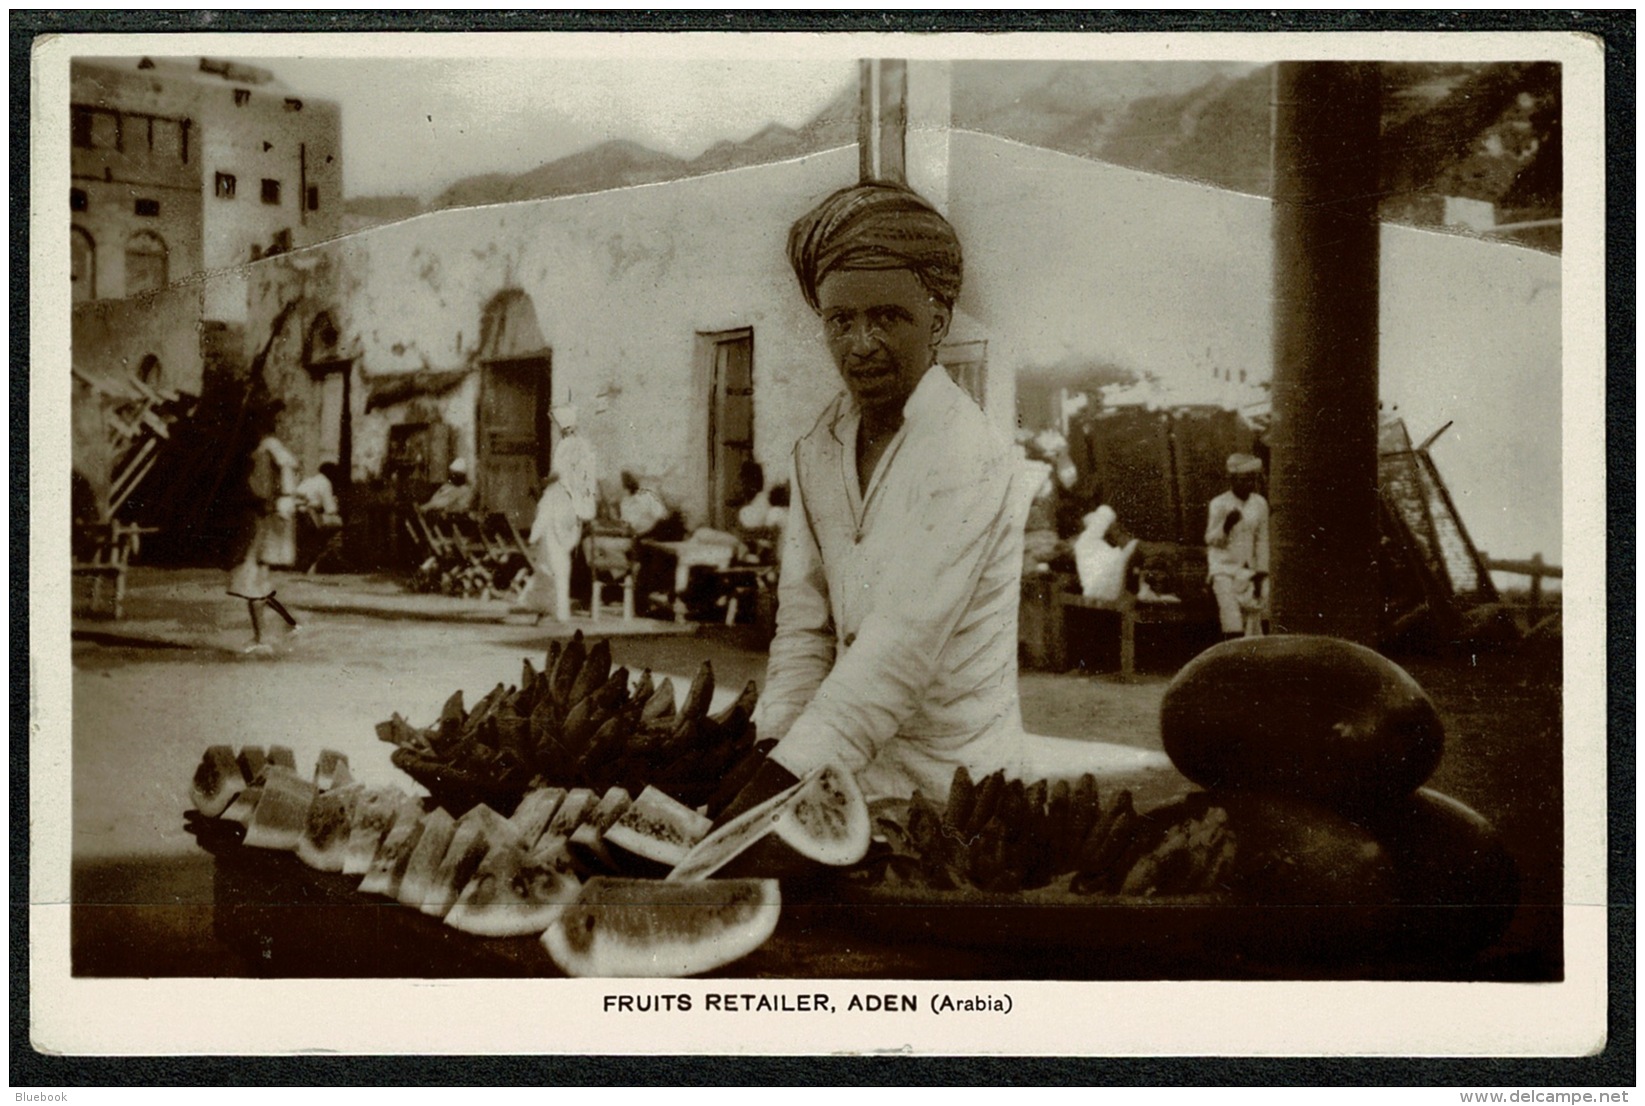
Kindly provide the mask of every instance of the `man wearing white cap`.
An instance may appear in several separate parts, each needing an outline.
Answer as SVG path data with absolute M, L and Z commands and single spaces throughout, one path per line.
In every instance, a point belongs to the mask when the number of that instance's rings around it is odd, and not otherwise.
M 554 451 L 551 470 L 565 485 L 571 496 L 577 517 L 585 523 L 596 516 L 599 500 L 598 471 L 597 459 L 591 444 L 577 434 L 577 407 L 568 404 L 552 408 L 552 416 L 560 432 L 560 440 Z
M 1217 602 L 1222 633 L 1226 638 L 1261 635 L 1269 564 L 1269 505 L 1263 496 L 1256 491 L 1262 468 L 1259 458 L 1238 452 L 1227 459 L 1231 488 L 1210 501 L 1205 539 L 1208 549 L 1208 574 Z
M 448 478 L 424 505 L 424 510 L 437 513 L 465 513 L 473 508 L 475 489 L 468 479 L 468 464 L 464 458 L 458 457 L 448 465 Z

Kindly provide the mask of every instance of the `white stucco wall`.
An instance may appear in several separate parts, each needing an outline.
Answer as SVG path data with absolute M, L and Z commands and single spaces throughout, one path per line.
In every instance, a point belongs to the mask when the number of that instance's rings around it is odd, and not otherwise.
M 301 330 L 318 310 L 329 311 L 366 374 L 466 368 L 476 361 L 482 311 L 499 291 L 517 287 L 529 295 L 552 358 L 553 401 L 578 405 L 581 429 L 599 452 L 602 479 L 614 485 L 621 468 L 632 468 L 654 481 L 696 518 L 704 511 L 708 380 L 697 352 L 699 333 L 750 327 L 754 334 L 755 449 L 771 480 L 786 478 L 788 448 L 839 387 L 814 318 L 796 289 L 784 254 L 787 226 L 820 198 L 856 176 L 856 150 L 845 148 L 790 162 L 605 193 L 439 213 L 385 226 L 254 265 L 247 332 L 254 350 L 283 302 L 303 301 L 293 324 Z M 363 415 L 364 389 L 356 389 L 355 472 L 367 478 L 379 468 L 393 411 Z M 452 394 L 443 405 L 471 458 L 474 440 L 473 391 Z M 277 361 L 300 357 L 300 342 L 286 342 Z
M 964 242 L 967 268 L 965 302 L 989 340 L 990 370 L 1006 374 L 1104 363 L 1158 376 L 1172 402 L 1236 402 L 1261 395 L 1251 386 L 1270 378 L 1272 365 L 1271 218 L 1268 200 L 1089 161 L 971 133 L 953 135 L 949 212 Z M 1396 407 L 1419 440 L 1447 421 L 1456 422 L 1432 451 L 1476 543 L 1498 557 L 1559 556 L 1561 545 L 1561 379 L 1560 258 L 1515 246 L 1388 225 L 1382 237 L 1380 384 L 1385 405 Z

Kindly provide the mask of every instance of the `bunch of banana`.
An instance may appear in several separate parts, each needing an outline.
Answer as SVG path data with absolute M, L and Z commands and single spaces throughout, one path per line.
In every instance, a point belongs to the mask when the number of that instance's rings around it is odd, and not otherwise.
M 672 680 L 666 677 L 654 684 L 649 669 L 633 682 L 628 668 L 614 665 L 608 640 L 588 645 L 579 630 L 567 644 L 553 643 L 541 672 L 526 659 L 518 686 L 499 685 L 466 712 L 460 690 L 450 698 L 434 725 L 416 729 L 397 714 L 376 727 L 380 738 L 397 746 L 392 761 L 443 799 L 469 799 L 507 807 L 531 786 L 587 787 L 602 792 L 617 786 L 635 793 L 654 785 L 694 807 L 705 803 L 732 771 L 755 754 L 752 714 L 758 687 L 751 681 L 731 705 L 715 716 L 707 714 L 714 690 L 713 668 L 705 660 L 681 703 L 676 704 Z
M 1040 888 L 1065 877 L 1076 894 L 1119 893 L 1128 895 L 1189 894 L 1215 890 L 1233 860 L 1234 840 L 1226 828 L 1227 814 L 1218 807 L 1171 823 L 1137 812 L 1131 792 L 1121 789 L 1104 805 L 1094 775 L 1085 774 L 1076 782 L 1039 780 L 1029 784 L 998 771 L 975 783 L 963 766 L 955 772 L 947 804 L 942 810 L 918 792 L 912 797 L 904 822 L 882 818 L 877 828 L 902 863 L 892 866 L 902 877 L 936 889 L 973 888 L 998 894 Z

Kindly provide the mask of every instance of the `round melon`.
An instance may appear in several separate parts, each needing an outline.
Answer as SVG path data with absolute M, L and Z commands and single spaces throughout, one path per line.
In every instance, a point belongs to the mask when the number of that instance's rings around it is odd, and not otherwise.
M 444 919 L 447 924 L 463 932 L 486 937 L 526 936 L 542 934 L 562 910 L 577 899 L 582 887 L 564 850 L 555 843 L 530 852 L 521 844 L 504 843 L 491 848 Z
M 1391 855 L 1401 909 L 1394 941 L 1399 950 L 1456 963 L 1489 947 L 1507 931 L 1520 901 L 1520 878 L 1517 864 L 1494 825 L 1476 811 L 1448 795 L 1426 788 L 1378 812 L 1364 823 Z
M 1299 635 L 1241 639 L 1220 644 L 1195 658 L 1176 675 L 1163 696 L 1160 719 L 1165 751 L 1182 774 L 1206 787 L 1280 792 L 1319 800 L 1339 810 L 1365 810 L 1410 794 L 1432 774 L 1443 753 L 1443 725 L 1432 702 L 1408 672 L 1372 650 L 1335 638 Z
M 1395 914 L 1398 890 L 1394 866 L 1387 850 L 1372 834 L 1321 803 L 1282 794 L 1222 791 L 1206 796 L 1207 809 L 1220 807 L 1228 815 L 1223 830 L 1233 841 L 1232 859 L 1221 882 L 1245 903 L 1222 936 L 1240 953 L 1259 960 L 1284 962 L 1317 958 L 1374 957 L 1381 951 Z
M 771 879 L 715 880 L 689 882 L 597 877 L 585 885 L 576 903 L 562 911 L 541 937 L 556 965 L 569 976 L 602 978 L 691 976 L 718 969 L 756 950 L 774 933 L 782 903 L 778 883 Z

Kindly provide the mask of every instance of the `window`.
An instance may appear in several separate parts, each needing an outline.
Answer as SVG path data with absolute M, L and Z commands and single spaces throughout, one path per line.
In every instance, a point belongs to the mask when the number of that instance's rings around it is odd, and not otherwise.
M 216 197 L 226 199 L 235 199 L 237 179 L 234 174 L 218 172 L 215 175 L 215 184 L 214 191 Z
M 140 198 L 135 200 L 134 206 L 135 214 L 139 216 L 156 217 L 160 214 L 160 205 L 158 200 Z
M 125 294 L 129 296 L 150 290 L 162 288 L 167 284 L 168 250 L 162 238 L 152 232 L 144 231 L 132 236 L 126 247 L 125 256 L 126 267 Z
M 83 228 L 73 227 L 71 231 L 71 292 L 73 303 L 95 299 L 95 242 Z
M 88 109 L 76 107 L 71 110 L 71 140 L 73 146 L 81 148 L 90 148 L 93 144 L 93 113 Z
M 277 205 L 281 202 L 281 186 L 278 180 L 264 178 L 261 182 L 261 199 L 264 204 Z
M 283 228 L 274 234 L 269 253 L 286 252 L 292 248 L 292 231 L 288 228 Z
M 303 103 L 301 99 L 295 98 L 286 98 L 284 101 L 284 107 L 286 111 L 293 112 L 300 112 L 303 107 Z
M 234 98 L 234 102 L 236 106 L 243 106 L 249 102 L 251 94 L 248 89 L 235 89 L 233 94 Z
M 312 211 L 318 210 L 320 205 L 319 200 L 319 191 L 318 187 L 314 185 L 309 185 L 306 190 L 306 206 L 307 210 Z
M 71 211 L 78 212 L 83 212 L 87 210 L 88 206 L 88 200 L 87 193 L 81 189 L 73 188 L 70 193 L 70 201 Z
M 121 119 L 119 115 L 113 112 L 95 111 L 92 115 L 92 146 L 102 149 L 122 149 Z

